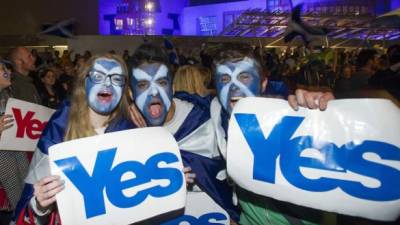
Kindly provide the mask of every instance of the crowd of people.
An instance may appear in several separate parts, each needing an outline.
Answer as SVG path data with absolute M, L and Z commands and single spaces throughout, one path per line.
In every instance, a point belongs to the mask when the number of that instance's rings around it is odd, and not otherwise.
M 126 50 L 121 57 L 112 52 L 93 56 L 88 50 L 82 55 L 69 52 L 41 55 L 34 50 L 30 51 L 22 46 L 11 50 L 6 60 L 0 60 L 0 132 L 13 125 L 12 116 L 3 115 L 7 99 L 11 97 L 57 109 L 44 131 L 33 156 L 24 152 L 0 151 L 0 224 L 8 224 L 19 217 L 23 209 L 32 211 L 38 224 L 47 224 L 51 214 L 57 213 L 55 195 L 64 189 L 64 182 L 57 176 L 50 175 L 48 164 L 48 148 L 52 145 L 66 141 L 116 131 L 147 126 L 163 126 L 173 135 L 178 143 L 185 168 L 185 177 L 189 187 L 206 193 L 229 214 L 232 224 L 252 225 L 273 224 L 323 224 L 323 213 L 295 206 L 256 195 L 229 183 L 226 179 L 217 179 L 217 175 L 226 169 L 225 164 L 228 121 L 234 105 L 241 98 L 251 96 L 264 96 L 286 98 L 294 110 L 300 106 L 324 110 L 329 100 L 333 99 L 332 91 L 338 97 L 362 97 L 360 93 L 375 88 L 384 89 L 396 98 L 400 99 L 400 46 L 396 45 L 389 48 L 385 54 L 379 55 L 376 50 L 364 49 L 357 52 L 332 52 L 328 49 L 321 49 L 317 52 L 295 51 L 279 54 L 272 50 L 263 50 L 241 43 L 225 43 L 207 49 L 204 45 L 197 56 L 190 50 L 185 53 L 166 44 L 162 46 L 144 42 L 132 55 Z M 239 200 L 239 205 L 235 205 L 232 199 L 235 192 Z M 156 224 L 150 220 L 143 223 Z M 323 92 L 314 90 L 319 87 Z M 313 91 L 302 90 L 309 88 Z

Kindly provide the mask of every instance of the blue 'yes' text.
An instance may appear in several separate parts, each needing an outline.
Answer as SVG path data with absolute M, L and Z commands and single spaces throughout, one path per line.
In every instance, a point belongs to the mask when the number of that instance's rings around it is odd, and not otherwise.
M 359 144 L 352 142 L 347 143 L 341 146 L 337 146 L 333 143 L 327 142 L 320 142 L 316 143 L 312 136 L 300 136 L 290 139 L 305 118 L 303 117 L 285 116 L 275 125 L 267 138 L 265 138 L 255 114 L 250 114 L 236 113 L 235 117 L 242 132 L 251 150 L 254 157 L 253 179 L 274 184 L 277 158 L 280 154 L 279 164 L 283 175 L 292 185 L 304 190 L 316 192 L 324 192 L 339 188 L 348 194 L 357 198 L 376 201 L 387 201 L 398 200 L 400 197 L 400 170 L 380 163 L 367 160 L 363 157 L 364 153 L 372 153 L 377 155 L 383 160 L 400 161 L 400 148 L 389 143 L 370 140 L 366 140 Z M 378 180 L 381 186 L 372 188 L 364 186 L 361 182 L 324 177 L 317 179 L 309 179 L 302 175 L 300 167 L 310 168 L 333 171 L 340 173 L 347 173 L 348 171 Z M 301 156 L 301 152 L 306 149 L 317 149 L 323 157 L 323 160 Z
M 163 223 L 162 225 L 179 225 L 184 222 L 190 225 L 225 225 L 228 219 L 224 214 L 216 212 L 212 212 L 212 213 L 205 214 L 197 218 L 193 216 L 189 215 L 184 215 L 177 218 L 173 220 Z
M 181 187 L 183 183 L 183 179 L 182 172 L 175 168 L 162 168 L 158 167 L 159 163 L 171 164 L 179 161 L 176 155 L 167 152 L 154 155 L 147 160 L 144 164 L 137 161 L 128 161 L 122 162 L 112 168 L 117 149 L 113 148 L 98 152 L 92 175 L 91 177 L 76 156 L 55 161 L 58 167 L 60 167 L 68 178 L 81 193 L 83 195 L 87 219 L 106 213 L 103 192 L 104 189 L 109 200 L 112 204 L 120 208 L 128 208 L 133 207 L 141 203 L 150 195 L 156 198 L 164 197 L 172 194 L 178 191 Z M 158 185 L 139 191 L 134 195 L 128 197 L 124 195 L 123 190 L 151 182 L 154 180 L 169 180 L 169 185 L 165 187 Z M 135 174 L 134 178 L 121 181 L 122 176 L 127 172 Z

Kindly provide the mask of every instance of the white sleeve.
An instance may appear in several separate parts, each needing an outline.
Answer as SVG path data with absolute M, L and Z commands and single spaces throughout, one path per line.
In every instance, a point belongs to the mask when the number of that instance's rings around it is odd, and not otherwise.
M 48 155 L 43 153 L 40 149 L 37 148 L 34 153 L 30 166 L 28 174 L 25 180 L 25 182 L 33 185 L 34 184 L 44 177 L 52 175 L 50 173 L 49 160 Z
M 37 216 L 42 217 L 50 214 L 51 210 L 50 209 L 46 209 L 45 211 L 40 210 L 37 206 L 37 203 L 35 197 L 32 197 L 29 203 L 29 205 L 34 212 Z
M 33 156 L 30 166 L 28 174 L 25 180 L 25 182 L 33 185 L 39 181 L 41 179 L 46 176 L 50 176 L 49 160 L 48 155 L 47 155 L 42 152 L 37 148 Z M 44 225 L 48 223 L 48 216 L 51 212 L 51 209 L 46 209 L 46 211 L 41 211 L 37 206 L 36 200 L 34 196 L 30 199 L 29 203 L 29 207 L 33 210 L 34 214 L 35 221 L 37 225 Z

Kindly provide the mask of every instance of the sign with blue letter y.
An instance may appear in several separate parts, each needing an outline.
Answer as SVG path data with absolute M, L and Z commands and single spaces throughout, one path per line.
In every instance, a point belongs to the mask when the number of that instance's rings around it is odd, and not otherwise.
M 308 207 L 355 216 L 384 221 L 393 221 L 400 215 L 400 110 L 389 101 L 380 99 L 338 100 L 330 101 L 327 111 L 300 109 L 297 113 L 291 109 L 286 101 L 278 99 L 256 98 L 247 98 L 242 100 L 236 105 L 230 121 L 228 136 L 227 166 L 229 174 L 239 186 L 258 194 Z
M 117 132 L 69 141 L 51 147 L 49 151 L 50 163 L 52 174 L 60 175 L 65 182 L 65 189 L 57 195 L 57 203 L 63 225 L 84 224 L 130 224 L 185 207 L 186 186 L 182 171 L 183 167 L 177 143 L 171 134 L 162 127 L 137 129 Z

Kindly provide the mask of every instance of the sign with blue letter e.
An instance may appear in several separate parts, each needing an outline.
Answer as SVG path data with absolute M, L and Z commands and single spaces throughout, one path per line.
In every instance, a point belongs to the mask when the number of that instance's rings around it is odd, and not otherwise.
M 327 111 L 311 110 L 303 108 L 296 112 L 290 108 L 286 100 L 262 98 L 245 98 L 238 102 L 231 116 L 228 133 L 227 166 L 229 174 L 236 183 L 243 188 L 255 193 L 295 204 L 348 215 L 383 221 L 394 221 L 400 214 L 400 109 L 388 100 L 378 99 L 358 99 L 338 100 L 330 101 Z
M 187 194 L 185 210 L 183 215 L 170 221 L 165 222 L 160 225 L 164 225 L 217 225 L 229 225 L 230 221 L 228 213 L 222 208 L 209 196 L 204 192 L 193 191 L 189 191 Z
M 171 134 L 162 127 L 130 130 L 110 133 L 66 142 L 52 146 L 49 150 L 50 166 L 52 174 L 60 175 L 65 182 L 65 189 L 57 195 L 57 204 L 63 225 L 85 224 L 89 225 L 130 224 L 185 207 L 186 185 L 182 171 L 183 167 L 177 143 Z

